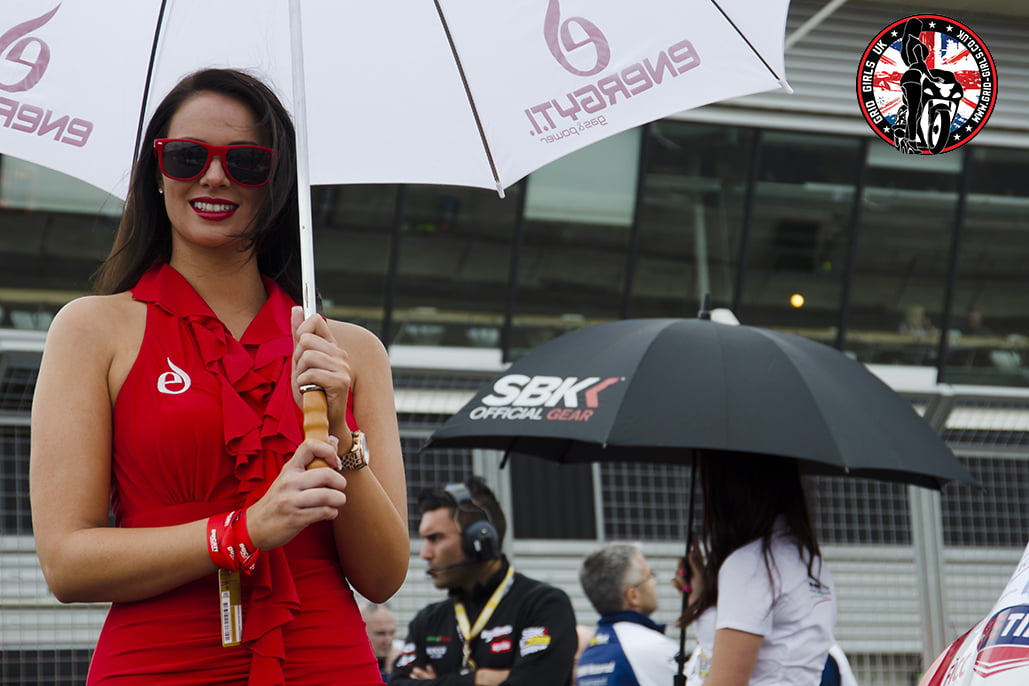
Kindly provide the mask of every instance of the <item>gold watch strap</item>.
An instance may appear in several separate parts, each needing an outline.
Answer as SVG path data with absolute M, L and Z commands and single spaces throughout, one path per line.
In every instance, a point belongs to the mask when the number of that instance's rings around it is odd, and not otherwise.
M 367 466 L 364 444 L 364 436 L 358 432 L 353 433 L 353 444 L 349 452 L 339 456 L 341 463 L 340 471 L 353 471 L 361 469 Z

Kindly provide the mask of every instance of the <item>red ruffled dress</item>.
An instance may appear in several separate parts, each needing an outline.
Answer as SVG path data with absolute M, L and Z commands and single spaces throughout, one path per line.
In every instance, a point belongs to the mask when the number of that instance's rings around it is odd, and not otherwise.
M 118 527 L 160 527 L 198 520 L 254 503 L 264 493 L 303 437 L 302 415 L 292 396 L 290 310 L 294 303 L 271 279 L 264 279 L 269 299 L 238 342 L 179 273 L 166 264 L 147 271 L 133 290 L 133 297 L 148 304 L 142 348 L 119 394 L 114 408 L 113 507 Z M 112 604 L 90 666 L 87 684 L 193 684 L 272 685 L 381 684 L 381 678 L 355 600 L 338 562 L 330 524 L 325 522 L 309 527 L 286 546 L 263 552 L 253 576 L 243 575 L 243 644 L 233 647 L 222 647 L 217 574 L 211 575 L 144 601 Z

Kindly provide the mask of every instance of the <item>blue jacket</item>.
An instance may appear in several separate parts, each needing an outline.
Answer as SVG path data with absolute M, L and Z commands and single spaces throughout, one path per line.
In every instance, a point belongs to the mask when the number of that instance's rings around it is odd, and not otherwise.
M 623 611 L 615 613 L 605 613 L 601 617 L 595 634 L 580 657 L 576 672 L 576 686 L 670 686 L 676 672 L 675 656 L 678 649 L 678 642 L 664 635 L 665 626 L 657 624 L 647 616 L 634 611 Z

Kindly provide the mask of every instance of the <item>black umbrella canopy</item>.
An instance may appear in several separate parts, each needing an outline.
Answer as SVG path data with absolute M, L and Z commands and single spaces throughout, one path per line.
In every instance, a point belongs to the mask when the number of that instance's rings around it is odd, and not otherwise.
M 432 435 L 424 447 L 481 447 L 534 455 L 562 462 L 623 461 L 690 463 L 693 449 L 759 453 L 797 458 L 808 473 L 828 474 L 841 473 L 937 488 L 951 480 L 977 484 L 937 433 L 917 414 L 912 405 L 859 363 L 831 347 L 800 337 L 755 327 L 726 325 L 702 319 L 629 319 L 580 328 L 534 349 L 477 392 L 476 396 Z

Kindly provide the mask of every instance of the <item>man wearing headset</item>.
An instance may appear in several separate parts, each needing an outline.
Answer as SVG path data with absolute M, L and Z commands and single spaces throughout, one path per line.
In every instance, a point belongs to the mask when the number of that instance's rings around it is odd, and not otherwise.
M 424 492 L 418 500 L 422 515 L 418 532 L 424 540 L 421 556 L 429 565 L 427 571 L 437 588 L 448 589 L 449 599 L 425 607 L 412 619 L 402 652 L 389 679 L 389 686 L 495 686 L 506 682 L 536 686 L 565 686 L 570 683 L 577 644 L 576 621 L 570 600 L 563 591 L 515 572 L 501 551 L 507 523 L 492 491 L 481 478 L 473 476 L 464 482 Z

